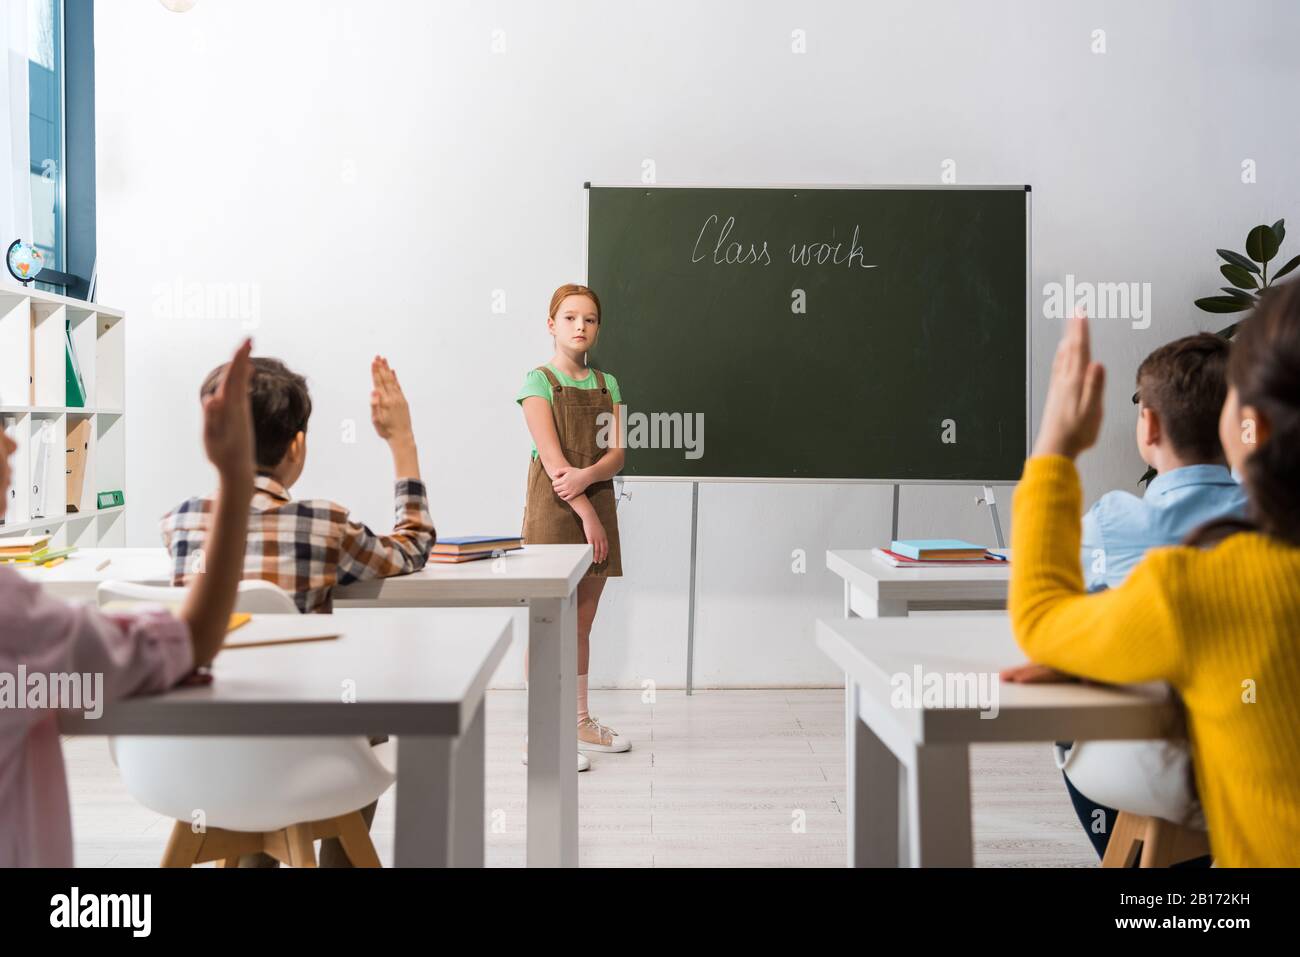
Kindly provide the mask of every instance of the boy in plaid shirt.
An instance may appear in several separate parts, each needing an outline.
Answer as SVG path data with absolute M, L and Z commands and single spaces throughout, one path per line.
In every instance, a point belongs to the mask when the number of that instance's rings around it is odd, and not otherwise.
M 394 529 L 381 536 L 349 517 L 348 510 L 329 500 L 292 500 L 288 491 L 304 470 L 306 450 L 305 431 L 312 407 L 305 379 L 276 359 L 254 358 L 251 391 L 257 472 L 252 503 L 243 578 L 269 580 L 291 594 L 301 612 L 329 612 L 334 586 L 409 573 L 423 567 L 435 539 L 425 486 L 421 480 L 408 403 L 386 359 L 377 356 L 372 363 L 371 419 L 378 435 L 388 442 L 396 471 Z M 185 586 L 201 569 L 213 504 L 211 497 L 189 498 L 162 519 L 162 535 L 173 562 L 172 583 Z M 200 391 L 204 398 L 213 392 L 226 369 L 224 365 L 210 373 Z

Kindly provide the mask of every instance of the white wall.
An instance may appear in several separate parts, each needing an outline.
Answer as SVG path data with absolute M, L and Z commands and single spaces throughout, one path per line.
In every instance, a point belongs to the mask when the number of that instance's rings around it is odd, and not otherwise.
M 550 356 L 544 309 L 555 285 L 583 277 L 583 181 L 634 181 L 652 157 L 661 183 L 935 183 L 950 157 L 962 182 L 1034 185 L 1034 290 L 1071 272 L 1080 280 L 1151 282 L 1154 322 L 1144 331 L 1118 320 L 1099 324 L 1097 351 L 1111 369 L 1104 445 L 1082 464 L 1089 497 L 1142 473 L 1131 439 L 1131 376 L 1138 360 L 1161 341 L 1218 324 L 1190 304 L 1219 285 L 1214 248 L 1240 247 L 1249 226 L 1287 216 L 1300 237 L 1295 171 L 1300 143 L 1294 108 L 1300 9 L 1288 2 L 988 3 L 431 3 L 426 0 L 202 0 L 190 14 L 171 15 L 154 0 L 117 0 L 97 6 L 100 299 L 128 311 L 130 543 L 156 543 L 156 519 L 171 503 L 212 483 L 197 437 L 196 385 L 242 334 L 238 308 L 189 319 L 173 290 L 245 282 L 258 353 L 280 356 L 310 377 L 316 407 L 301 494 L 335 497 L 375 526 L 389 520 L 389 461 L 367 425 L 367 358 L 390 355 L 410 394 L 437 524 L 443 534 L 510 531 L 520 526 L 528 441 L 513 395 L 524 373 Z M 839 613 L 840 588 L 823 566 L 826 547 L 879 543 L 890 531 L 887 487 L 703 486 L 697 679 L 700 685 L 803 685 L 839 680 L 812 645 L 812 619 Z M 620 513 L 627 576 L 610 586 L 594 634 L 593 685 L 680 684 L 684 673 L 689 485 L 637 485 Z M 903 533 L 990 537 L 973 488 L 906 488 Z M 1054 350 L 1055 321 L 1034 321 L 1037 386 Z M 506 290 L 508 314 L 491 314 L 492 290 Z M 807 551 L 808 573 L 791 573 L 792 550 Z M 1257 162 L 1258 183 L 1241 183 L 1242 160 Z M 793 29 L 806 30 L 807 54 L 791 53 Z M 1091 53 L 1093 29 L 1105 29 L 1106 53 Z M 492 30 L 504 30 L 506 52 L 491 53 Z M 357 422 L 356 444 L 342 442 L 347 419 Z

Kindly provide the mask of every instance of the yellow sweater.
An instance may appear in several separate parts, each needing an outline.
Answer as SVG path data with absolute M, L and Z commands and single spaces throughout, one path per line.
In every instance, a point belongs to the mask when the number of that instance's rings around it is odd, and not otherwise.
M 1082 492 L 1073 462 L 1059 455 L 1030 458 L 1014 499 L 1009 611 L 1018 643 L 1033 661 L 1110 684 L 1165 680 L 1180 694 L 1187 711 L 1197 785 L 1207 819 L 1212 851 L 1219 866 L 1300 866 L 1300 549 L 1258 533 L 1237 533 L 1210 550 L 1181 546 L 1151 550 L 1119 589 L 1085 595 L 1080 560 Z

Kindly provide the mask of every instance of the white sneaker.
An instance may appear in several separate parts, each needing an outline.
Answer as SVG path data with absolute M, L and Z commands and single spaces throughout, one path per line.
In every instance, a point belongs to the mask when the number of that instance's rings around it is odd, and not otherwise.
M 594 717 L 590 716 L 578 724 L 578 744 L 579 752 L 585 751 L 613 753 L 628 752 L 631 748 L 630 740 L 598 722 Z
M 591 765 L 589 759 L 579 751 L 577 754 L 577 772 L 589 771 Z M 525 748 L 522 754 L 522 761 L 523 765 L 527 766 L 528 762 L 526 743 Z

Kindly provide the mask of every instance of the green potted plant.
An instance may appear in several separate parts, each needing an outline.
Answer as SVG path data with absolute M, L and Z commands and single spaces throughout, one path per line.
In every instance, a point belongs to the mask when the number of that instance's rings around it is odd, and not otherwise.
M 1270 226 L 1262 224 L 1252 228 L 1246 238 L 1244 254 L 1222 248 L 1215 250 L 1225 263 L 1219 267 L 1222 275 L 1231 285 L 1220 288 L 1223 294 L 1195 299 L 1195 305 L 1204 311 L 1219 314 L 1230 314 L 1246 311 L 1254 307 L 1261 293 L 1275 282 L 1300 266 L 1300 255 L 1296 255 L 1269 276 L 1269 264 L 1276 259 L 1285 237 L 1284 220 L 1279 220 Z M 1226 339 L 1231 339 L 1238 327 L 1235 322 L 1216 333 Z M 1156 476 L 1155 469 L 1148 468 L 1138 483 L 1144 485 Z M 1135 392 L 1132 400 L 1136 404 L 1139 398 Z
M 1222 295 L 1205 297 L 1195 300 L 1195 305 L 1202 310 L 1213 313 L 1236 313 L 1253 308 L 1262 292 L 1278 280 L 1300 266 L 1300 254 L 1288 261 L 1270 277 L 1268 273 L 1269 265 L 1277 256 L 1285 236 L 1284 220 L 1279 220 L 1270 226 L 1260 224 L 1249 231 L 1245 242 L 1246 254 L 1218 248 L 1217 253 L 1225 262 L 1219 270 L 1231 286 L 1221 287 Z M 1218 333 L 1226 338 L 1231 338 L 1236 328 L 1235 323 Z

